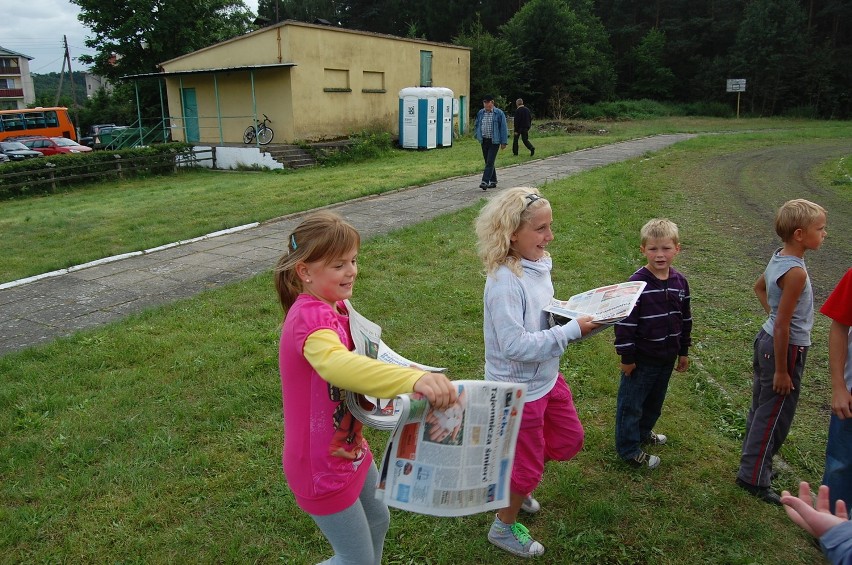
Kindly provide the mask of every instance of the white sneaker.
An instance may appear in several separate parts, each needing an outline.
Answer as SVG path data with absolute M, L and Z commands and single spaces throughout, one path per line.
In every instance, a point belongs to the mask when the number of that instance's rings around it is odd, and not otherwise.
M 660 434 L 651 431 L 649 435 L 644 439 L 643 444 L 652 445 L 665 445 L 667 441 L 667 436 Z
M 655 469 L 661 464 L 661 460 L 658 456 L 649 454 L 641 450 L 637 455 L 630 459 L 625 460 L 629 464 L 638 467 L 648 467 L 648 469 Z
M 538 501 L 530 495 L 526 497 L 520 509 L 525 512 L 530 514 L 534 514 L 540 511 L 541 507 Z

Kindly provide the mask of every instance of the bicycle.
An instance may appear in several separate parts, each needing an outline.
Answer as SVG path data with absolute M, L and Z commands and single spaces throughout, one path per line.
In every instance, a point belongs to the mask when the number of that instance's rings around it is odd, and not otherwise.
M 273 130 L 268 125 L 266 125 L 272 121 L 263 113 L 264 120 L 259 124 L 250 126 L 245 130 L 243 138 L 245 144 L 251 144 L 257 139 L 258 144 L 263 145 L 267 145 L 272 141 L 274 134 Z

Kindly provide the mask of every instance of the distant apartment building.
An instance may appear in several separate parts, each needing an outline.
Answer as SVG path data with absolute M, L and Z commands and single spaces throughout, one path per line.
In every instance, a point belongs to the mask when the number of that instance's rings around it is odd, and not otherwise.
M 102 89 L 107 93 L 111 93 L 113 90 L 113 85 L 104 77 L 89 73 L 85 73 L 85 79 L 86 95 L 89 99 L 93 98 L 98 91 Z
M 7 49 L 0 46 L 0 109 L 23 109 L 35 102 L 35 90 L 29 67 L 29 61 L 32 57 Z

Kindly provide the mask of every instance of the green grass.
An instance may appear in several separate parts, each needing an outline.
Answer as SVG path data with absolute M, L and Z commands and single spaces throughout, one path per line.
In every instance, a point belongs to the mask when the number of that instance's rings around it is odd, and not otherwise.
M 280 469 L 282 421 L 276 345 L 281 320 L 270 273 L 42 346 L 0 358 L 0 562 L 148 562 L 314 563 L 330 556 L 329 546 L 311 520 L 295 506 Z M 813 542 L 778 510 L 747 496 L 733 485 L 743 416 L 748 402 L 751 340 L 762 316 L 749 288 L 767 258 L 753 251 L 755 233 L 771 231 L 769 223 L 757 225 L 736 202 L 719 201 L 715 188 L 725 181 L 713 167 L 714 159 L 787 143 L 820 142 L 820 138 L 849 137 L 849 129 L 813 124 L 799 131 L 701 137 L 659 153 L 548 184 L 542 189 L 555 209 L 554 286 L 559 297 L 625 277 L 640 264 L 637 230 L 649 215 L 668 215 L 680 224 L 685 248 L 675 264 L 691 278 L 696 324 L 692 369 L 673 378 L 660 424 L 672 441 L 660 451 L 665 463 L 651 474 L 618 463 L 612 444 L 618 369 L 610 331 L 569 347 L 562 364 L 587 433 L 585 449 L 570 463 L 549 463 L 537 496 L 544 510 L 524 522 L 548 550 L 540 563 L 624 564 L 735 563 L 814 563 L 822 559 Z M 453 379 L 482 378 L 482 274 L 474 252 L 474 207 L 365 242 L 359 258 L 361 271 L 353 301 L 359 311 L 383 326 L 387 343 L 406 357 L 449 368 Z M 486 542 L 490 514 L 442 520 L 393 510 L 384 563 L 499 563 L 511 560 Z M 819 481 L 827 420 L 820 408 L 827 394 L 826 348 L 815 345 L 808 361 L 808 388 L 803 390 L 801 408 L 781 455 L 791 464 L 781 483 L 790 489 L 798 478 Z M 836 160 L 819 167 L 821 197 L 837 199 L 828 220 L 852 213 L 848 188 L 829 182 L 842 162 Z M 406 162 L 428 178 L 423 160 L 469 150 L 472 170 L 479 167 L 473 147 L 449 151 L 394 155 L 392 163 Z M 247 187 L 255 178 L 284 183 L 298 175 L 200 174 L 197 178 Z M 382 162 L 349 169 L 348 187 L 393 171 Z M 370 430 L 368 436 L 378 457 L 387 434 Z M 816 317 L 815 344 L 825 344 L 826 320 Z M 140 224 L 148 224 L 157 211 L 135 214 Z M 346 170 L 323 173 L 346 178 Z
M 110 256 L 143 250 L 225 229 L 355 198 L 456 176 L 476 173 L 481 170 L 481 151 L 474 139 L 465 136 L 450 149 L 421 152 L 393 150 L 380 160 L 335 167 L 325 167 L 279 172 L 251 172 L 183 171 L 172 176 L 108 181 L 45 197 L 33 197 L 0 202 L 0 231 L 5 239 L 0 249 L 0 283 L 65 268 Z M 814 128 L 831 130 L 840 127 L 837 123 L 782 120 L 733 120 L 690 118 L 671 118 L 648 121 L 573 123 L 583 133 L 535 133 L 537 158 L 656 133 Z M 525 155 L 516 162 L 530 159 Z

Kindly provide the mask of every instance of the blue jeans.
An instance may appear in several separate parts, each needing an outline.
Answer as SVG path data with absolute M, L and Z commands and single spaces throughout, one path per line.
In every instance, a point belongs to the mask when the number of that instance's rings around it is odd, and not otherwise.
M 627 376 L 622 371 L 617 400 L 615 438 L 617 454 L 623 459 L 631 459 L 640 453 L 642 440 L 648 438 L 660 416 L 668 385 L 674 366 L 674 359 L 671 363 L 664 365 L 637 364 L 631 375 Z
M 490 138 L 485 138 L 482 142 L 482 152 L 485 163 L 485 167 L 482 178 L 482 182 L 489 183 L 496 183 L 497 181 L 496 169 L 495 164 L 497 155 L 500 148 L 500 144 L 494 144 Z
M 852 512 L 852 419 L 841 419 L 832 413 L 830 421 L 826 455 L 825 471 L 822 482 L 830 488 L 831 511 L 834 512 L 834 504 L 839 498 L 847 502 L 847 509 Z

